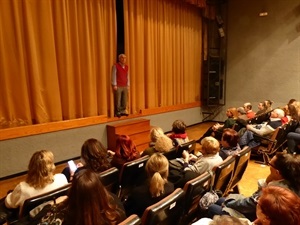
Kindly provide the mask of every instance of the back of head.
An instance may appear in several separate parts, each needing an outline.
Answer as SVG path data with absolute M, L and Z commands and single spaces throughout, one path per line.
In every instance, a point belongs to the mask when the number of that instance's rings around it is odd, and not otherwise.
M 159 137 L 164 135 L 164 133 L 162 129 L 163 128 L 157 127 L 153 127 L 150 131 L 150 137 L 152 142 L 156 142 Z
M 272 108 L 273 101 L 269 100 L 265 100 L 265 104 L 268 112 L 269 111 L 273 109 Z
M 138 152 L 135 145 L 131 139 L 128 135 L 119 135 L 116 142 L 116 148 L 115 155 L 118 157 L 125 159 L 126 161 L 130 161 L 136 159 L 138 155 Z
M 262 190 L 262 194 L 257 202 L 258 206 L 257 210 L 258 220 L 262 217 L 270 222 L 269 224 L 274 225 L 280 225 L 284 224 L 293 225 L 300 225 L 300 198 L 296 194 L 285 188 L 280 187 L 276 186 L 268 186 Z M 265 215 L 260 216 L 262 212 Z
M 160 153 L 154 153 L 149 159 L 146 164 L 146 170 L 147 174 L 150 179 L 150 185 L 149 189 L 152 196 L 153 197 L 157 197 L 164 193 L 164 186 L 167 182 L 167 179 L 169 171 L 169 165 L 168 161 L 166 157 Z
M 227 215 L 217 215 L 213 217 L 213 221 L 210 222 L 209 225 L 247 225 L 247 223 L 242 221 L 237 218 Z
M 54 161 L 54 157 L 52 152 L 47 150 L 42 150 L 34 153 L 31 158 L 28 167 L 28 172 L 27 176 L 26 181 L 29 185 L 35 188 L 43 188 L 48 184 L 53 182 L 53 173 L 55 169 Z
M 220 145 L 218 140 L 213 137 L 206 137 L 201 141 L 202 149 L 203 154 L 214 154 L 218 153 L 220 149 Z
M 180 120 L 175 120 L 172 125 L 172 132 L 174 132 L 176 134 L 184 134 L 186 131 L 186 123 L 185 125 L 184 121 Z
M 238 113 L 237 108 L 233 107 L 231 107 L 227 109 L 227 112 L 231 113 L 230 114 L 229 118 L 234 118 L 235 120 L 238 116 Z
M 100 180 L 98 175 L 93 171 L 88 169 L 84 169 L 76 173 L 72 182 L 72 185 L 68 195 L 68 220 L 70 224 L 79 225 L 107 224 L 115 224 L 120 221 L 122 211 L 112 199 L 112 196 L 108 193 L 103 185 Z
M 276 159 L 274 163 L 275 168 L 278 170 L 282 177 L 290 183 L 295 190 L 296 191 L 300 193 L 300 155 L 284 153 L 285 152 L 279 152 L 275 155 Z
M 110 168 L 111 167 L 109 162 L 107 159 L 107 151 L 100 141 L 96 140 L 98 139 L 91 138 L 91 139 L 86 140 L 82 146 L 81 151 L 81 158 L 86 168 L 91 169 L 96 172 L 101 172 L 106 170 Z
M 155 150 L 159 152 L 167 152 L 171 149 L 173 148 L 173 142 L 170 138 L 165 135 L 164 135 L 160 137 L 159 137 L 156 142 L 155 145 Z
M 276 113 L 278 118 L 283 118 L 285 116 L 285 112 L 281 109 L 279 108 L 277 108 L 272 111 L 275 113 Z
M 245 103 L 244 104 L 244 108 L 248 110 L 251 110 L 252 108 L 252 104 L 249 102 Z
M 238 107 L 237 110 L 237 112 L 241 114 L 241 115 L 245 115 L 246 113 L 243 107 Z
M 228 129 L 224 129 L 222 136 L 222 140 L 226 142 L 227 142 L 228 145 L 233 148 L 234 147 L 236 147 L 239 141 L 239 136 L 237 132 L 238 131 L 232 130 L 234 129 L 226 128 Z

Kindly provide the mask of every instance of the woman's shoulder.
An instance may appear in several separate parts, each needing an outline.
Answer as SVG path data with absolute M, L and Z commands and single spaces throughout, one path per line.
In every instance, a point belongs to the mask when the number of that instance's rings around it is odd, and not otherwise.
M 58 173 L 54 175 L 54 182 L 58 182 L 63 185 L 63 184 L 67 184 L 68 183 L 67 179 L 65 175 L 61 173 Z

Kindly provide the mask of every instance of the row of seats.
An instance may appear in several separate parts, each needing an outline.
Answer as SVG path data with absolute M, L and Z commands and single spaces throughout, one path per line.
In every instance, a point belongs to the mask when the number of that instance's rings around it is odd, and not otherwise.
M 262 143 L 257 147 L 253 148 L 252 151 L 253 155 L 263 155 L 263 164 L 267 164 L 269 161 L 271 156 L 276 152 L 280 150 L 282 151 L 286 146 L 285 145 L 287 141 L 287 134 L 290 132 L 294 131 L 296 127 L 298 124 L 294 123 L 294 121 L 290 121 L 290 122 L 281 126 L 277 128 L 276 128 L 271 137 L 265 137 L 257 135 L 254 135 L 255 139 L 260 141 Z
M 157 203 L 147 208 L 144 213 L 141 219 L 136 216 L 131 216 L 128 220 L 132 219 L 132 223 L 122 223 L 125 224 L 177 224 L 180 220 L 182 224 L 186 224 L 198 217 L 198 202 L 202 195 L 209 190 L 210 182 L 213 181 L 212 189 L 222 191 L 224 197 L 226 195 L 231 191 L 239 193 L 238 186 L 237 186 L 243 175 L 247 167 L 250 157 L 251 148 L 245 147 L 236 156 L 230 156 L 219 165 L 213 168 L 212 173 L 206 172 L 191 180 L 186 183 L 183 189 L 179 188 L 177 189 L 171 194 Z M 119 194 L 119 197 L 123 197 L 130 192 L 130 188 L 137 184 L 138 180 L 137 177 L 142 177 L 145 175 L 144 168 L 149 156 L 145 156 L 136 160 L 126 163 L 123 167 L 120 173 L 118 169 L 114 167 L 107 170 L 99 174 L 101 180 L 108 190 Z M 28 199 L 24 203 L 20 218 L 27 215 L 30 210 L 46 201 L 52 200 L 60 196 L 65 195 L 70 187 L 70 183 L 68 185 L 51 192 Z

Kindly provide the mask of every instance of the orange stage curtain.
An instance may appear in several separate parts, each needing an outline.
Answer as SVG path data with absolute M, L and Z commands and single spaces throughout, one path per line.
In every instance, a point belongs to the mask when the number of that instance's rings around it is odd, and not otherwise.
M 87 117 L 106 114 L 112 111 L 111 107 L 112 103 L 110 79 L 111 67 L 116 58 L 116 24 L 115 1 L 96 0 L 0 0 L 0 7 L 0 55 L 0 121 L 1 127 L 9 127 Z
M 156 0 L 151 1 L 143 0 L 138 1 L 128 0 L 124 0 L 125 41 L 125 50 L 130 68 L 131 82 L 130 93 L 131 109 L 131 113 L 136 113 L 143 109 L 189 103 L 201 100 L 200 99 L 202 48 L 202 19 L 200 9 L 191 5 L 181 1 L 167 0 L 162 1 Z

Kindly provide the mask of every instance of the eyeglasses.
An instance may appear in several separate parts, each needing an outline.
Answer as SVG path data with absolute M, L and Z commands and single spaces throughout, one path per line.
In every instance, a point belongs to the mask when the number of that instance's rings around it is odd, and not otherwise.
M 277 168 L 269 162 L 267 162 L 267 165 L 272 167 L 277 170 Z

